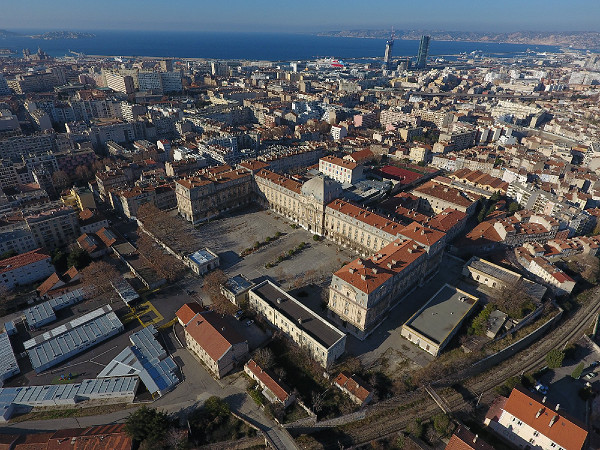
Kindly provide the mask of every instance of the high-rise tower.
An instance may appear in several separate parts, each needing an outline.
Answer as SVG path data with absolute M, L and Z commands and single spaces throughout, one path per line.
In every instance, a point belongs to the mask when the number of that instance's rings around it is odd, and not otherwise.
M 429 51 L 430 36 L 423 35 L 421 38 L 420 43 L 419 49 L 417 57 L 416 67 L 419 69 L 425 68 L 427 63 L 428 49 Z
M 392 31 L 390 38 L 386 41 L 386 45 L 384 57 L 384 67 L 383 65 L 384 70 L 392 70 L 392 50 L 394 42 L 394 37 L 395 39 L 393 28 Z

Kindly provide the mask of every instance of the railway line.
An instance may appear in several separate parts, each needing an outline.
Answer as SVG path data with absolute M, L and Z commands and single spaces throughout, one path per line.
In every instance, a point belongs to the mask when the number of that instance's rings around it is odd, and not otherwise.
M 546 354 L 553 348 L 559 348 L 579 339 L 594 318 L 600 311 L 600 290 L 595 288 L 588 302 L 572 315 L 563 320 L 543 338 L 531 346 L 485 372 L 474 374 L 466 380 L 459 380 L 454 377 L 448 377 L 433 384 L 437 389 L 460 383 L 469 394 L 455 392 L 449 395 L 440 395 L 446 404 L 452 411 L 465 410 L 472 410 L 474 401 L 480 396 L 493 393 L 494 388 L 512 377 L 544 367 Z M 441 410 L 435 401 L 422 389 L 384 401 L 371 407 L 365 419 L 342 427 L 346 442 L 342 442 L 334 433 L 319 441 L 328 449 L 340 449 L 340 444 L 356 446 L 375 440 L 393 436 L 398 432 L 405 429 L 418 417 L 431 417 Z

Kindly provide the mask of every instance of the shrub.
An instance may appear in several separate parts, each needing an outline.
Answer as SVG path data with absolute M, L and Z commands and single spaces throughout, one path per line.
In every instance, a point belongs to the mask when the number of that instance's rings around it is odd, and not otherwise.
M 451 422 L 450 423 L 450 419 L 447 414 L 440 413 L 433 417 L 433 423 L 435 430 L 439 433 L 444 436 L 448 434 Z
M 267 237 L 265 240 L 266 243 L 270 242 L 272 239 L 271 237 Z
M 278 231 L 277 233 L 276 231 L 275 237 L 279 237 L 283 234 L 282 233 Z
M 313 236 L 313 240 L 315 241 L 319 241 L 320 239 L 320 237 L 316 234 L 314 235 Z
M 581 376 L 583 372 L 584 367 L 584 363 L 582 361 L 573 371 L 571 375 L 571 377 L 575 379 L 579 379 Z
M 548 367 L 552 369 L 562 367 L 563 361 L 565 356 L 563 351 L 556 349 L 551 349 L 546 356 L 546 362 Z

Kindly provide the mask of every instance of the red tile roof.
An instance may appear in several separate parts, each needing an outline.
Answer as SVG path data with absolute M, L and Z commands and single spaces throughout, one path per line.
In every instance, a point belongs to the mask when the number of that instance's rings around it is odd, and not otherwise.
M 421 257 L 425 256 L 425 249 L 414 241 L 407 239 L 398 239 L 380 250 L 374 255 L 367 259 L 363 259 L 359 258 L 349 263 L 337 271 L 335 275 L 349 284 L 365 293 L 370 293 L 374 291 L 386 281 L 397 274 L 401 272 Z
M 241 343 L 246 340 L 234 330 L 220 315 L 213 311 L 206 311 L 195 315 L 192 320 L 187 323 L 186 330 L 189 334 L 207 353 L 214 361 L 218 361 L 231 349 L 233 345 Z
M 1 260 L 0 261 L 0 274 L 12 271 L 18 268 L 26 266 L 46 259 L 50 259 L 50 256 L 45 252 L 39 248 L 25 253 Z
M 251 359 L 246 365 L 251 372 L 259 379 L 261 383 L 265 386 L 272 392 L 273 392 L 282 403 L 285 403 L 290 396 L 289 392 L 288 394 L 289 389 L 280 383 L 275 380 L 268 371 L 262 369 L 255 361 Z
M 494 450 L 494 447 L 490 445 L 467 429 L 462 426 L 456 430 L 450 439 L 444 450 Z
M 562 447 L 567 450 L 577 450 L 582 448 L 587 436 L 587 432 L 584 428 L 568 418 L 561 411 L 557 411 L 553 406 L 547 403 L 541 403 L 526 392 L 524 388 L 517 387 L 513 389 L 503 409 L 536 430 Z
M 177 311 L 176 315 L 181 322 L 186 326 L 196 315 L 204 310 L 200 304 L 196 302 L 191 303 L 186 303 Z
M 364 384 L 356 375 L 348 376 L 342 372 L 338 374 L 338 375 L 334 381 L 334 383 L 350 392 L 351 394 L 362 402 L 365 402 L 371 393 L 363 384 Z

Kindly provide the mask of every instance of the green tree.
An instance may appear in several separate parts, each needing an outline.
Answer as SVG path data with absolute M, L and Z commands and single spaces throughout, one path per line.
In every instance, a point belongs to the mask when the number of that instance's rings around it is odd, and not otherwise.
M 52 255 L 52 263 L 59 272 L 63 272 L 67 269 L 68 261 L 68 255 L 64 252 L 61 250 L 55 250 Z
M 517 202 L 513 201 L 512 203 L 511 201 L 508 207 L 508 212 L 511 214 L 513 214 L 519 210 L 519 205 Z
M 581 376 L 584 368 L 584 364 L 582 361 L 573 371 L 571 375 L 573 379 L 579 379 Z
M 546 362 L 548 367 L 552 369 L 562 367 L 563 361 L 565 355 L 563 351 L 556 349 L 551 349 L 546 356 Z
M 67 261 L 67 266 L 70 267 L 75 266 L 78 270 L 82 269 L 91 263 L 91 258 L 89 254 L 84 250 L 78 247 L 73 250 L 68 256 Z
M 444 436 L 449 433 L 450 423 L 451 425 L 450 419 L 447 414 L 441 413 L 433 416 L 433 423 L 435 430 L 439 433 Z
M 128 435 L 134 440 L 140 442 L 145 441 L 149 443 L 159 443 L 164 439 L 171 426 L 171 422 L 167 414 L 154 408 L 150 408 L 143 406 L 129 415 L 126 422 L 125 429 Z
M 15 250 L 9 250 L 7 251 L 6 251 L 1 254 L 0 255 L 0 260 L 1 260 L 15 256 L 18 254 Z

